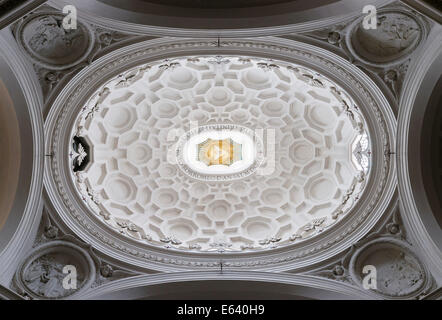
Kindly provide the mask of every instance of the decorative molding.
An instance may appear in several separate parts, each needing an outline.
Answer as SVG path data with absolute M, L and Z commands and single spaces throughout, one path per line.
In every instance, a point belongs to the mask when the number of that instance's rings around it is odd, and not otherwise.
M 99 266 L 99 273 L 95 281 L 91 286 L 91 291 L 98 287 L 108 284 L 108 283 L 137 276 L 141 274 L 130 271 L 121 269 L 114 266 L 113 265 L 102 260 Z

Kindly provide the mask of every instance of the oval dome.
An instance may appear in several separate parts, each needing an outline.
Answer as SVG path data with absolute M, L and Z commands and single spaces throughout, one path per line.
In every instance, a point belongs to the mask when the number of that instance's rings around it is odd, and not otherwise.
M 352 98 L 339 86 L 313 70 L 291 63 L 273 60 L 241 56 L 189 56 L 151 62 L 128 70 L 109 80 L 93 93 L 80 112 L 72 132 L 72 146 L 69 151 L 72 178 L 80 196 L 103 222 L 128 237 L 159 246 L 169 245 L 179 250 L 228 251 L 263 250 L 275 245 L 282 246 L 311 237 L 332 226 L 349 212 L 363 192 L 371 159 L 369 139 L 365 121 Z M 236 112 L 244 113 L 240 121 L 235 116 Z
M 316 252 L 322 259 L 332 253 L 326 248 L 347 248 L 355 238 L 364 236 L 365 225 L 374 223 L 382 213 L 375 208 L 385 205 L 392 194 L 387 176 L 392 173 L 388 159 L 389 125 L 378 105 L 386 102 L 368 92 L 364 86 L 376 87 L 367 79 L 361 84 L 362 74 L 338 58 L 315 55 L 308 45 L 293 48 L 260 41 L 231 41 L 227 47 L 217 47 L 209 40 L 173 41 L 172 45 L 150 41 L 123 48 L 102 58 L 76 76 L 56 98 L 46 121 L 47 149 L 56 156 L 47 160 L 46 183 L 48 194 L 61 218 L 80 237 L 109 255 L 142 266 L 161 263 L 174 267 L 209 267 L 221 252 L 227 264 L 271 266 L 276 263 L 313 259 Z

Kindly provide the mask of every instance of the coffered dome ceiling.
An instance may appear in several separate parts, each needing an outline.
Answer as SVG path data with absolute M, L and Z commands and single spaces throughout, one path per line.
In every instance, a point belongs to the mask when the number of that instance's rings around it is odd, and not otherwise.
M 362 195 L 370 163 L 370 148 L 365 122 L 352 98 L 336 84 L 314 71 L 301 66 L 278 61 L 234 56 L 196 56 L 157 61 L 131 69 L 106 82 L 94 93 L 81 110 L 72 132 L 72 147 L 69 154 L 72 165 L 72 176 L 79 195 L 105 224 L 129 237 L 158 246 L 170 246 L 179 250 L 225 251 L 258 250 L 288 244 L 313 236 L 342 219 Z
M 20 9 L 21 18 L 0 32 L 0 69 L 8 76 L 1 79 L 0 86 L 14 104 L 5 138 L 20 136 L 3 160 L 11 176 L 0 216 L 0 247 L 1 273 L 0 297 L 24 295 L 36 299 L 62 299 L 118 297 L 147 299 L 169 288 L 205 292 L 208 283 L 215 293 L 235 282 L 251 291 L 260 283 L 272 286 L 268 296 L 282 288 L 322 298 L 339 295 L 352 298 L 425 299 L 437 297 L 440 283 L 437 212 L 437 183 L 433 181 L 437 158 L 432 151 L 439 124 L 427 126 L 435 117 L 441 66 L 440 25 L 404 4 L 387 0 L 370 1 L 377 9 L 377 28 L 366 30 L 363 25 L 365 0 L 223 0 L 126 0 L 53 0 L 27 14 Z M 65 27 L 65 4 L 77 8 L 77 26 L 73 31 Z M 75 291 L 64 287 L 64 273 L 67 266 L 79 279 Z M 367 270 L 378 278 L 367 289 Z M 15 19 L 15 11 L 5 22 Z
M 377 221 L 392 192 L 389 155 L 391 127 L 388 109 L 377 107 L 386 102 L 363 86 L 375 88 L 360 72 L 339 58 L 313 53 L 313 47 L 298 42 L 299 50 L 280 43 L 229 41 L 229 50 L 214 45 L 212 41 L 157 40 L 140 43 L 117 50 L 86 68 L 65 86 L 54 102 L 46 120 L 47 148 L 46 185 L 49 196 L 61 218 L 76 234 L 110 256 L 142 266 L 160 263 L 172 265 L 210 267 L 212 258 L 223 252 L 223 259 L 235 259 L 238 266 L 264 265 L 306 258 L 316 253 L 327 255 L 326 247 L 349 247 L 352 237 L 362 237 L 365 224 Z M 276 254 L 271 261 L 264 257 Z

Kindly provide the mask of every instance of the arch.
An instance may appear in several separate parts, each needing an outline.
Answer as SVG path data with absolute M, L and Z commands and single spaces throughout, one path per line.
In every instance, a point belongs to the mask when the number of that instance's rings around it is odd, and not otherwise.
M 423 54 L 420 59 L 416 59 L 409 69 L 407 78 L 405 79 L 400 100 L 400 110 L 398 120 L 397 150 L 398 166 L 398 176 L 401 211 L 403 215 L 405 225 L 411 234 L 425 259 L 429 264 L 432 270 L 438 274 L 442 274 L 442 232 L 433 214 L 428 196 L 425 191 L 422 169 L 421 147 L 424 124 L 423 120 L 431 93 L 442 72 L 442 44 L 441 26 L 438 27 L 429 36 L 426 47 L 422 49 Z
M 261 299 L 323 299 L 327 300 L 336 299 L 349 299 L 353 300 L 370 299 L 380 299 L 374 294 L 347 284 L 317 277 L 304 275 L 298 275 L 283 273 L 279 274 L 262 272 L 243 272 L 237 271 L 219 272 L 209 271 L 207 272 L 190 272 L 170 273 L 138 276 L 131 278 L 118 280 L 89 291 L 83 295 L 80 299 L 101 299 L 110 300 L 123 298 L 128 299 L 162 299 L 166 298 L 177 299 Z
M 100 25 L 112 25 L 112 27 L 122 31 L 153 35 L 164 36 L 201 38 L 210 37 L 244 37 L 263 36 L 287 34 L 295 32 L 307 32 L 330 25 L 334 25 L 362 14 L 362 7 L 367 3 L 363 0 L 323 0 L 315 1 L 303 0 L 293 1 L 266 6 L 242 8 L 207 9 L 160 5 L 148 1 L 132 0 L 123 2 L 112 0 L 62 0 L 48 2 L 53 6 L 61 10 L 66 5 L 74 5 L 85 21 Z M 369 4 L 380 7 L 391 2 L 391 0 L 376 0 Z
M 0 233 L 0 263 L 2 267 L 2 273 L 0 279 L 0 283 L 8 284 L 11 279 L 23 252 L 27 250 L 30 246 L 38 226 L 42 208 L 43 166 L 44 151 L 43 142 L 43 119 L 41 111 L 42 101 L 38 82 L 35 78 L 28 75 L 32 67 L 19 52 L 19 48 L 13 47 L 14 41 L 6 28 L 0 35 L 0 68 L 3 82 L 13 102 L 18 121 L 20 136 L 20 162 L 18 186 L 10 213 Z

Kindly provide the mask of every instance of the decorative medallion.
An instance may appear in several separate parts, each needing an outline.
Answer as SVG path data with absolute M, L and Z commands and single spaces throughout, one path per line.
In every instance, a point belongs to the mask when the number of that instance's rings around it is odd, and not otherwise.
M 68 69 L 83 61 L 89 54 L 92 50 L 94 45 L 94 35 L 88 26 L 77 20 L 77 28 L 67 30 L 62 26 L 65 15 L 56 13 L 44 12 L 40 12 L 30 15 L 22 21 L 16 31 L 16 35 L 19 43 L 36 63 L 50 69 L 57 70 Z
M 402 62 L 418 47 L 426 33 L 424 24 L 418 17 L 411 15 L 408 11 L 396 9 L 380 9 L 377 15 L 377 25 L 376 29 L 364 29 L 362 25 L 362 18 L 357 20 L 350 26 L 350 30 L 347 35 L 346 43 L 352 54 L 364 63 L 375 66 L 385 66 Z
M 86 250 L 69 242 L 63 241 L 53 241 L 36 248 L 29 256 L 19 269 L 16 278 L 20 287 L 32 297 L 46 299 L 58 299 L 65 298 L 84 290 L 90 286 L 95 280 L 95 265 L 92 259 Z
M 430 279 L 424 267 L 412 251 L 402 242 L 392 239 L 385 238 L 373 241 L 360 248 L 352 257 L 350 263 L 350 270 L 352 277 L 358 281 L 361 286 L 363 286 L 363 280 L 369 272 L 365 269 L 370 268 L 370 273 L 374 282 L 369 284 L 371 289 L 381 294 L 391 297 L 404 298 L 418 295 L 427 285 Z

